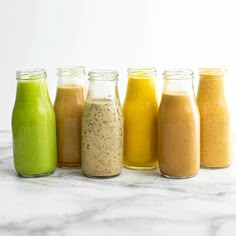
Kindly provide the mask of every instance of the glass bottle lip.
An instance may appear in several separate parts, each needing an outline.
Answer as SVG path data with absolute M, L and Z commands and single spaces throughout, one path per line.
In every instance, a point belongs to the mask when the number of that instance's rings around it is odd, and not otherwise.
M 192 80 L 193 78 L 194 72 L 190 69 L 181 68 L 179 69 L 172 69 L 164 70 L 163 75 L 164 76 L 163 79 L 172 80 L 189 80 L 187 79 Z
M 137 78 L 141 78 L 151 76 L 151 77 L 156 76 L 156 73 L 157 71 L 155 67 L 143 66 L 139 66 L 141 67 L 131 67 L 127 69 L 128 76 L 131 76 Z
M 31 80 L 46 79 L 47 75 L 46 71 L 43 69 L 27 69 L 23 70 L 20 70 L 16 71 L 16 79 L 19 80 Z
M 202 76 L 224 76 L 225 74 L 226 72 L 227 74 L 228 69 L 226 67 L 222 66 L 218 67 L 201 67 L 199 70 L 199 75 Z
M 119 75 L 117 71 L 116 70 L 102 69 L 99 69 L 95 70 L 91 70 L 88 74 L 89 77 L 88 80 L 105 81 L 118 81 L 118 75 Z
M 66 76 L 64 77 L 74 76 L 72 77 L 79 76 L 84 77 L 86 72 L 85 71 L 85 67 L 81 66 L 72 66 L 70 67 L 61 67 L 57 68 L 57 76 L 59 77 L 64 76 L 62 77 Z

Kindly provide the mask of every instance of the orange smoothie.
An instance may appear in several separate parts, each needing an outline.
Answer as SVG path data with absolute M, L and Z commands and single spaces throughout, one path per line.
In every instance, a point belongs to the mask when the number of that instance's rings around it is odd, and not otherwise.
M 136 169 L 152 169 L 157 167 L 157 114 L 158 108 L 156 95 L 155 84 L 154 78 L 144 73 L 140 70 L 139 72 L 130 74 L 129 77 L 127 91 L 123 109 L 124 115 L 124 164 L 127 168 Z
M 201 119 L 201 164 L 203 167 L 214 168 L 220 168 L 229 166 L 231 163 L 230 132 L 229 115 L 227 103 L 225 99 L 224 92 L 224 77 L 225 69 L 221 68 L 201 68 L 200 71 L 200 81 L 198 91 L 198 95 L 197 100 L 199 108 Z

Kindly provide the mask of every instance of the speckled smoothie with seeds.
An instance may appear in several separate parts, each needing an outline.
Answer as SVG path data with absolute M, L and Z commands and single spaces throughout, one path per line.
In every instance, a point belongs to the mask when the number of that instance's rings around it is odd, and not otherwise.
M 123 117 L 121 107 L 117 102 L 111 100 L 105 99 L 95 99 L 97 100 L 87 101 L 84 110 L 82 121 L 82 166 L 83 172 L 86 176 L 95 177 L 110 177 L 115 176 L 120 174 L 123 164 L 122 165 L 123 151 Z

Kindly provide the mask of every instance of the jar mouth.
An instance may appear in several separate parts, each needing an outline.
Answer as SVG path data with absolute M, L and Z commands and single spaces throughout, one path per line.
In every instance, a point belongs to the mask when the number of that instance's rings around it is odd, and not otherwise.
M 20 70 L 16 71 L 16 79 L 19 80 L 30 80 L 45 79 L 47 76 L 46 71 L 43 69 L 27 69 L 23 70 Z
M 85 68 L 82 66 L 72 66 L 70 67 L 59 67 L 57 70 L 57 75 L 58 77 L 63 76 L 80 76 L 84 77 L 85 75 Z
M 129 68 L 127 69 L 128 75 L 129 76 L 131 76 L 137 78 L 151 77 L 156 76 L 156 73 L 157 71 L 155 67 L 151 67 L 143 66 L 144 67 L 139 67 Z
M 199 75 L 202 76 L 222 76 L 229 70 L 225 67 L 224 66 L 220 67 L 203 67 L 199 69 Z
M 117 71 L 113 70 L 101 69 L 97 69 L 99 70 L 91 70 L 88 74 L 89 77 L 88 80 L 105 81 L 118 81 L 118 75 L 119 75 Z
M 163 73 L 164 79 L 173 80 L 178 80 L 189 79 L 189 80 L 193 79 L 193 75 L 194 75 L 193 71 L 191 69 L 187 69 L 183 68 L 184 69 L 179 68 L 181 69 L 169 69 L 164 71 Z

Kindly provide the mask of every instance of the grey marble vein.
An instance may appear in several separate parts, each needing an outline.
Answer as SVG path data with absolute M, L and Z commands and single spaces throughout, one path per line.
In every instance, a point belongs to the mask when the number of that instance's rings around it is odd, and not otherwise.
M 13 163 L 11 137 L 11 132 L 4 131 L 0 133 L 0 236 L 13 236 L 29 235 L 33 236 L 96 235 L 113 235 L 152 235 L 171 236 L 175 235 L 190 236 L 236 236 L 236 164 L 227 169 L 213 170 L 202 169 L 195 178 L 183 180 L 172 180 L 161 177 L 157 170 L 151 171 L 132 171 L 124 169 L 119 177 L 110 179 L 89 179 L 83 176 L 80 169 L 57 169 L 53 175 L 47 177 L 31 179 L 19 178 L 15 173 Z

